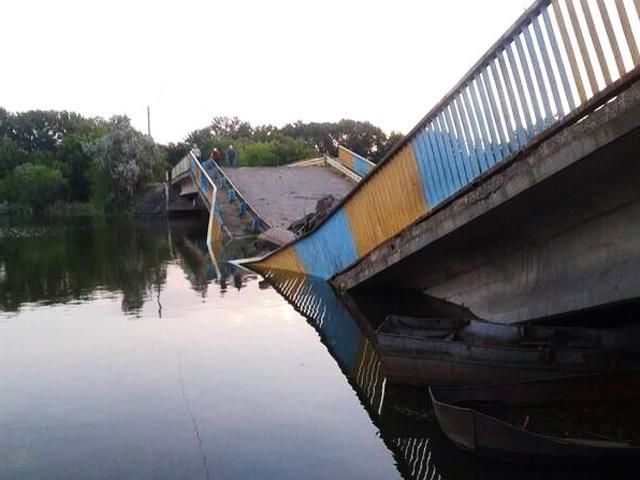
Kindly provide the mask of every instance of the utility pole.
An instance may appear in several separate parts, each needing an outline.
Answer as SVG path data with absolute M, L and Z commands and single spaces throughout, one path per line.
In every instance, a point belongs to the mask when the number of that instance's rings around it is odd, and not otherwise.
M 147 106 L 147 117 L 148 131 L 148 135 L 151 136 L 150 123 L 150 108 L 151 107 Z

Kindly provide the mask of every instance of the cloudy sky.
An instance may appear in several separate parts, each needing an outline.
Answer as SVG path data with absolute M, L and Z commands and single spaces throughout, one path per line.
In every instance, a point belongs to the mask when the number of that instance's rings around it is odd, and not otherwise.
M 533 0 L 389 0 L 385 1 L 319 0 L 154 0 L 0 0 L 0 106 L 14 112 L 30 109 L 64 109 L 106 117 L 120 113 L 128 115 L 139 129 L 146 130 L 146 105 L 151 105 L 152 134 L 158 142 L 181 141 L 191 130 L 205 126 L 215 115 L 235 115 L 252 122 L 280 125 L 292 121 L 335 121 L 345 117 L 371 121 L 386 130 L 408 131 L 453 85 L 529 5 Z

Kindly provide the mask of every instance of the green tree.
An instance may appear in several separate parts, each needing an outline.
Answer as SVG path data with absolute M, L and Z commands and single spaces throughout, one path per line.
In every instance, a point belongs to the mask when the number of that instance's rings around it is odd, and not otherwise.
M 381 150 L 377 154 L 374 160 L 376 163 L 383 159 L 392 149 L 395 145 L 399 143 L 404 137 L 404 135 L 398 132 L 392 132 L 387 138 L 386 143 L 383 145 Z
M 378 127 L 368 122 L 343 119 L 336 123 L 308 123 L 298 122 L 284 126 L 279 132 L 283 135 L 303 140 L 314 147 L 319 153 L 336 157 L 338 145 L 342 145 L 363 156 L 375 160 L 380 159 L 380 152 L 384 150 L 388 142 L 386 134 Z
M 254 130 L 249 122 L 242 121 L 237 117 L 215 116 L 209 128 L 212 137 L 225 137 L 237 140 L 240 138 L 253 138 Z
M 14 142 L 7 138 L 0 137 L 0 178 L 4 177 L 13 170 L 13 168 L 26 161 L 27 156 Z
M 28 152 L 39 150 L 53 151 L 63 140 L 67 135 L 76 134 L 89 134 L 103 122 L 99 119 L 87 119 L 76 113 L 64 111 L 50 111 L 34 110 L 20 113 L 5 115 L 3 123 L 7 122 L 2 131 L 3 135 L 9 138 L 21 148 Z
M 58 169 L 42 164 L 38 164 L 27 163 L 15 167 L 10 174 L 4 177 L 0 185 L 0 199 L 15 204 L 30 207 L 36 212 L 41 212 L 55 201 L 65 186 L 65 181 L 61 173 Z
M 139 132 L 132 127 L 128 118 L 124 116 L 115 116 L 107 123 L 107 133 L 95 141 L 85 145 L 85 152 L 93 158 L 92 173 L 92 184 L 95 190 L 94 203 L 101 204 L 110 209 L 131 207 L 135 197 L 141 190 L 144 184 L 153 179 L 154 173 L 158 163 L 162 161 L 162 157 L 158 148 L 150 137 Z
M 184 142 L 180 142 L 176 143 L 170 143 L 166 146 L 162 146 L 165 152 L 166 160 L 171 168 L 174 166 L 188 154 L 191 149 L 191 147 L 188 143 Z
M 57 150 L 57 161 L 65 167 L 62 170 L 68 183 L 68 199 L 74 201 L 84 202 L 89 201 L 91 180 L 90 174 L 92 158 L 87 153 L 83 147 L 85 143 L 85 137 L 76 134 L 65 137 Z

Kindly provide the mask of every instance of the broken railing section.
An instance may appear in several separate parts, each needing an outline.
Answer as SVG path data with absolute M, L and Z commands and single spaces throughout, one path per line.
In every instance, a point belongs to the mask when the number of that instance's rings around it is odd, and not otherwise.
M 350 180 L 356 183 L 360 182 L 376 165 L 367 159 L 349 150 L 345 147 L 338 145 L 338 158 L 333 158 L 327 155 L 321 157 L 303 160 L 287 165 L 292 168 L 318 166 L 327 166 L 336 170 Z
M 577 121 L 615 96 L 640 73 L 640 55 L 638 48 L 640 0 L 631 3 L 620 0 L 599 1 L 594 4 L 585 0 L 537 0 L 463 78 L 371 172 L 315 230 L 252 265 L 255 269 L 284 268 L 328 279 L 340 272 L 459 192 L 493 167 L 534 145 L 561 127 Z
M 340 163 L 354 172 L 362 178 L 363 178 L 376 166 L 373 162 L 339 144 L 338 149 L 338 160 Z
M 191 152 L 172 168 L 171 177 L 173 182 L 190 173 L 193 183 L 206 208 L 211 212 L 211 205 L 215 205 L 213 211 L 215 223 L 209 223 L 215 237 L 221 233 L 224 227 L 220 212 L 215 203 L 215 198 L 219 189 L 225 190 L 228 202 L 238 202 L 238 215 L 242 217 L 249 215 L 251 219 L 251 228 L 255 233 L 269 228 L 269 223 L 257 213 L 226 175 L 216 162 L 209 160 L 201 163 Z
M 270 227 L 269 223 L 257 212 L 241 193 L 238 189 L 215 161 L 207 160 L 205 163 L 209 174 L 213 180 L 220 189 L 226 190 L 227 194 L 227 202 L 238 202 L 238 214 L 241 218 L 247 215 L 251 218 L 251 232 L 260 232 L 266 230 Z
M 201 199 L 209 212 L 209 220 L 207 232 L 207 247 L 210 249 L 221 241 L 222 235 L 222 221 L 218 212 L 216 203 L 217 187 L 194 154 L 190 152 L 188 157 L 190 161 L 190 171 L 191 177 Z

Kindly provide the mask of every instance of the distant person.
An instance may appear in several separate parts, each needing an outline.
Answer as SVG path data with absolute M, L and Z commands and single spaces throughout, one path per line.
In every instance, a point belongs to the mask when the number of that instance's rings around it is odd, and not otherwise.
M 229 145 L 228 149 L 226 151 L 226 158 L 227 162 L 230 167 L 236 167 L 236 152 L 233 146 L 234 145 Z
M 217 148 L 215 148 L 209 152 L 209 158 L 206 159 L 202 164 L 202 166 L 206 168 L 207 170 L 215 165 L 220 158 L 220 153 Z
M 201 156 L 201 152 L 197 144 L 193 144 L 192 147 L 192 152 L 197 159 L 200 160 Z

